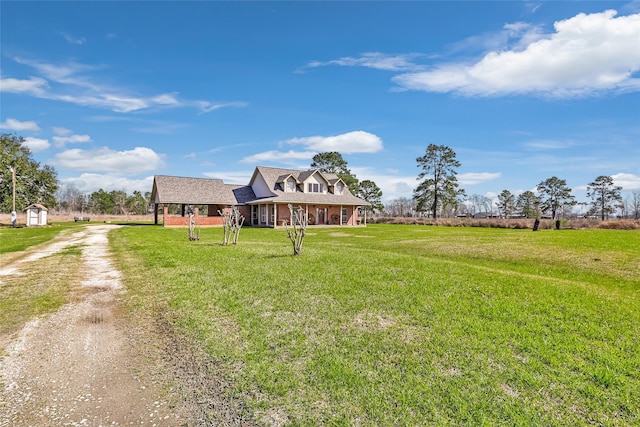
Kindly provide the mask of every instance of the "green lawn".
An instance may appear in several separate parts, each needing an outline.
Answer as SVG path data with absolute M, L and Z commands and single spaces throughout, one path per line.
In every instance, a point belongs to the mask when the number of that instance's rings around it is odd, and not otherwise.
M 81 260 L 81 253 L 79 247 L 71 247 L 47 257 L 34 264 L 19 266 L 20 275 L 0 275 L 0 339 L 11 334 L 18 330 L 29 320 L 36 316 L 56 311 L 59 307 L 72 299 L 72 283 L 78 280 L 77 273 Z M 0 269 L 12 263 L 23 256 L 23 251 L 31 247 L 41 244 L 45 244 L 55 238 L 60 232 L 77 227 L 74 223 L 46 227 L 0 228 Z M 4 350 L 0 346 L 0 354 Z
M 231 384 L 229 394 L 246 402 L 259 422 L 297 425 L 640 425 L 640 232 L 599 230 L 524 230 L 373 225 L 366 228 L 327 228 L 310 230 L 301 256 L 294 256 L 284 230 L 243 228 L 238 246 L 221 247 L 222 229 L 202 229 L 201 241 L 189 242 L 187 230 L 156 227 L 124 227 L 110 235 L 128 289 L 127 304 L 135 315 L 163 318 L 179 333 L 192 337 L 205 347 L 222 377 Z

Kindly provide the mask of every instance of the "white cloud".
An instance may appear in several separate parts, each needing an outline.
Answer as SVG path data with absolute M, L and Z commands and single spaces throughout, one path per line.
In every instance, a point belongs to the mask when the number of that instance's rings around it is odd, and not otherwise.
M 225 184 L 230 184 L 247 185 L 249 182 L 253 174 L 253 170 L 248 171 L 224 172 L 207 172 L 202 175 L 210 178 L 223 180 Z
M 114 191 L 124 191 L 128 194 L 132 194 L 135 191 L 141 191 L 143 194 L 147 191 L 151 191 L 153 183 L 153 175 L 142 179 L 132 179 L 121 176 L 106 174 L 100 174 L 86 173 L 76 177 L 70 177 L 59 180 L 65 185 L 72 185 L 79 189 L 82 193 L 91 193 L 102 189 L 107 192 Z
M 73 132 L 71 130 L 61 127 L 53 127 L 53 131 L 56 135 L 60 135 L 64 136 L 69 135 Z
M 161 105 L 175 105 L 179 104 L 179 102 L 176 98 L 175 94 L 171 93 L 169 94 L 163 94 L 153 97 L 152 100 L 155 103 Z
M 378 136 L 364 131 L 355 131 L 333 136 L 313 136 L 309 137 L 293 138 L 280 142 L 280 145 L 300 145 L 304 146 L 305 151 L 296 151 L 292 150 L 286 151 L 272 150 L 245 157 L 240 161 L 243 163 L 260 164 L 264 162 L 268 162 L 291 163 L 298 160 L 311 160 L 316 153 L 324 152 L 337 151 L 342 154 L 363 153 L 374 153 L 383 149 L 382 141 Z
M 640 79 L 632 77 L 640 70 L 640 14 L 616 17 L 616 11 L 610 10 L 601 13 L 581 14 L 554 24 L 555 32 L 542 38 L 537 33 L 531 40 L 509 50 L 491 51 L 479 61 L 471 64 L 453 63 L 436 66 L 424 72 L 402 74 L 392 78 L 402 89 L 432 92 L 449 92 L 471 96 L 476 95 L 483 96 L 521 94 L 533 94 L 556 97 L 573 97 L 590 95 L 609 90 L 630 91 L 640 90 Z
M 365 180 L 372 180 L 383 191 L 383 201 L 387 201 L 400 198 L 411 198 L 413 195 L 413 191 L 417 184 L 416 175 L 408 176 L 401 176 L 394 173 L 391 175 L 381 173 L 377 169 L 366 167 L 352 167 L 351 170 L 360 181 Z
M 26 137 L 24 140 L 24 144 L 29 148 L 31 152 L 40 152 L 45 150 L 49 148 L 50 144 L 47 139 L 43 139 L 30 137 Z
M 383 149 L 383 144 L 381 139 L 376 135 L 363 131 L 353 131 L 348 133 L 332 136 L 314 136 L 290 139 L 282 142 L 285 144 L 292 145 L 302 145 L 308 150 L 314 150 L 317 152 L 324 152 L 337 151 L 342 154 L 363 153 L 374 153 Z
M 135 174 L 154 170 L 164 165 L 163 156 L 151 149 L 146 147 L 137 147 L 132 150 L 122 151 L 115 151 L 105 147 L 93 150 L 72 149 L 56 154 L 52 162 L 56 166 L 67 169 L 97 172 L 107 172 L 115 174 Z
M 90 135 L 69 135 L 67 136 L 55 136 L 51 139 L 55 142 L 57 147 L 61 147 L 68 143 L 84 143 L 92 141 Z
M 147 96 L 131 95 L 135 91 L 125 88 L 115 87 L 94 81 L 90 73 L 107 67 L 89 65 L 72 62 L 64 64 L 53 64 L 40 61 L 14 57 L 14 61 L 33 68 L 52 82 L 56 83 L 54 88 L 49 87 L 46 80 L 39 77 L 33 77 L 29 80 L 3 79 L 1 87 L 3 91 L 27 93 L 41 98 L 71 103 L 83 106 L 109 109 L 116 112 L 125 113 L 154 108 L 172 108 L 193 107 L 198 108 L 203 112 L 209 112 L 222 108 L 247 106 L 244 102 L 213 103 L 208 101 L 184 100 L 179 99 L 176 92 Z
M 203 113 L 207 113 L 213 111 L 223 108 L 229 108 L 227 107 L 235 108 L 239 108 L 248 106 L 247 102 L 240 101 L 232 102 L 213 103 L 206 101 L 198 101 L 194 103 L 200 108 Z
M 291 163 L 291 161 L 304 160 L 310 160 L 319 152 L 315 151 L 293 151 L 283 152 L 275 150 L 272 150 L 245 157 L 241 161 L 242 163 L 259 164 L 263 162 L 270 162 Z
M 579 144 L 575 141 L 569 140 L 554 140 L 540 139 L 538 140 L 534 140 L 523 143 L 523 147 L 524 146 L 532 150 L 557 150 L 570 148 Z
M 301 71 L 305 68 L 315 68 L 325 66 L 333 65 L 355 67 L 363 67 L 381 70 L 392 71 L 406 71 L 419 69 L 421 67 L 413 62 L 415 59 L 425 55 L 415 54 L 403 54 L 393 55 L 376 52 L 367 52 L 358 57 L 343 57 L 338 59 L 326 61 L 311 61 L 299 71 Z
M 60 32 L 60 34 L 68 43 L 72 44 L 81 45 L 87 42 L 85 38 L 80 38 L 74 37 L 66 33 L 62 32 Z
M 611 176 L 613 180 L 615 185 L 622 186 L 624 190 L 640 190 L 640 176 L 635 175 L 626 173 L 619 173 Z
M 38 96 L 44 94 L 44 89 L 48 87 L 47 81 L 38 77 L 31 77 L 27 80 L 21 80 L 13 78 L 0 78 L 0 92 L 21 93 L 26 93 Z
M 4 123 L 0 123 L 0 129 L 4 129 L 16 131 L 39 131 L 40 129 L 35 121 L 26 121 L 22 122 L 18 120 L 11 118 L 7 118 Z
M 497 179 L 501 177 L 501 172 L 494 173 L 486 172 L 480 173 L 465 173 L 457 175 L 458 182 L 463 185 L 474 185 Z

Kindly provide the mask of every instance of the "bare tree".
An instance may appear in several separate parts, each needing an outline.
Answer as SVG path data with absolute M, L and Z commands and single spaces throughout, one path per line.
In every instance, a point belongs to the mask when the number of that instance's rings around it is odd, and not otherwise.
M 221 211 L 219 209 L 218 213 L 223 217 L 223 227 L 224 231 L 223 240 L 223 245 L 225 246 L 229 244 L 230 241 L 233 244 L 237 244 L 240 232 L 244 222 L 244 216 L 239 213 L 239 209 L 235 206 L 230 209 L 231 210 Z
M 634 219 L 640 219 L 640 190 L 634 190 L 631 194 L 631 215 L 632 213 Z
M 288 236 L 292 243 L 294 252 L 294 255 L 300 255 L 308 223 L 308 216 L 302 205 L 295 208 L 290 204 L 288 206 L 290 213 L 290 221 L 284 223 L 287 231 Z
M 189 218 L 189 240 L 191 241 L 200 240 L 200 229 L 198 228 L 196 233 L 196 219 L 194 210 L 193 206 L 189 206 L 187 207 L 187 211 Z
M 414 216 L 414 202 L 410 199 L 405 197 L 401 197 L 396 199 L 390 200 L 387 204 L 385 208 L 386 212 L 389 216 L 396 217 L 405 217 Z

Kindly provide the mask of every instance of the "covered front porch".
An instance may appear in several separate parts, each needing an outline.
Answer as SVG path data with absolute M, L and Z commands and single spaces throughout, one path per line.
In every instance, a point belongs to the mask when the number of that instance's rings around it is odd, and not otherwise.
M 358 206 L 352 205 L 326 205 L 306 203 L 291 205 L 295 207 L 302 206 L 308 217 L 308 226 L 355 226 L 366 225 L 366 212 L 361 218 Z M 249 205 L 250 213 L 250 218 L 249 225 L 261 227 L 282 227 L 289 223 L 290 217 L 290 211 L 287 203 L 253 203 Z

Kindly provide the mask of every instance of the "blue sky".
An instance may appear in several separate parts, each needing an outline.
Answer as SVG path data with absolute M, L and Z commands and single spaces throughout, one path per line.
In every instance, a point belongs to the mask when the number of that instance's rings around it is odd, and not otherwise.
M 452 147 L 461 163 L 458 178 L 466 193 L 493 197 L 505 188 L 517 194 L 554 175 L 566 181 L 579 199 L 585 200 L 585 186 L 599 175 L 609 175 L 628 192 L 640 189 L 640 1 L 272 2 L 1 2 L 0 130 L 24 136 L 36 160 L 54 166 L 62 184 L 73 184 L 84 192 L 103 190 L 149 191 L 155 174 L 221 178 L 228 183 L 247 184 L 255 165 L 308 169 L 314 153 L 339 150 L 358 179 L 372 179 L 382 188 L 385 200 L 411 196 L 419 171 L 416 161 L 430 143 Z

